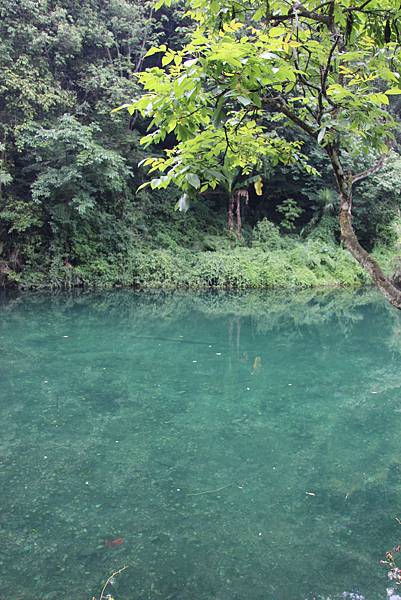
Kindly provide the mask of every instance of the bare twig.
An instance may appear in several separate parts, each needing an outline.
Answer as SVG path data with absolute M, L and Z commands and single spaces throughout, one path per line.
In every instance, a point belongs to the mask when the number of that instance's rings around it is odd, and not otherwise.
M 216 489 L 203 491 L 199 492 L 189 493 L 186 495 L 191 496 L 195 496 L 212 493 L 216 493 L 234 485 L 234 483 L 233 482 L 226 485 Z
M 125 565 L 125 566 L 116 571 L 112 573 L 106 581 L 103 587 L 100 595 L 99 600 L 104 600 L 107 598 L 103 595 L 107 587 L 110 583 L 113 578 L 128 568 L 128 565 Z
M 142 67 L 143 62 L 145 55 L 145 49 L 146 43 L 148 40 L 146 30 L 145 31 L 143 39 L 139 53 L 139 57 L 136 65 L 134 68 L 134 72 L 139 72 L 139 71 Z M 150 15 L 149 13 L 148 21 L 151 22 L 153 17 L 153 15 L 154 7 L 152 6 L 150 10 Z

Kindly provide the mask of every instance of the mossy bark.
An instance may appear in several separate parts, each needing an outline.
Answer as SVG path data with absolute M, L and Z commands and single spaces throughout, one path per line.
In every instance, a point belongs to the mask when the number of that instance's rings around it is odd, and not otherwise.
M 352 225 L 352 187 L 356 178 L 345 172 L 342 166 L 337 149 L 333 146 L 329 145 L 326 149 L 332 165 L 334 172 L 339 192 L 340 205 L 339 212 L 339 220 L 342 240 L 347 249 L 363 268 L 367 271 L 374 283 L 392 305 L 401 310 L 401 291 L 394 286 L 390 279 L 386 277 L 379 265 L 373 258 L 361 245 L 358 240 Z M 370 173 L 366 172 L 366 176 Z

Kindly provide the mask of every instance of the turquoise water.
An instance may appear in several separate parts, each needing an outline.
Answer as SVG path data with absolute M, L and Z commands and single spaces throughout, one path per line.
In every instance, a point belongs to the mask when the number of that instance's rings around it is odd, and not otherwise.
M 394 518 L 401 515 L 401 323 L 399 314 L 373 293 L 290 294 L 143 294 L 119 290 L 112 293 L 4 296 L 0 298 L 0 600 L 84 600 L 99 596 L 102 583 L 115 569 L 129 565 L 106 591 L 119 600 L 301 600 L 347 598 L 385 599 L 389 582 L 379 562 L 385 551 L 400 541 L 400 527 Z

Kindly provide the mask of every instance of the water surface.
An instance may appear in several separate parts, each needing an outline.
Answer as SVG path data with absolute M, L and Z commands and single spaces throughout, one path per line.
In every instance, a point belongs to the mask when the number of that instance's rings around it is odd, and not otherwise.
M 373 292 L 250 294 L 144 294 L 120 291 L 111 293 L 2 296 L 0 302 L 0 600 L 87 600 L 100 593 L 102 583 L 112 571 L 128 564 L 109 591 L 118 600 L 300 600 L 348 598 L 360 593 L 368 600 L 385 599 L 388 582 L 379 561 L 401 536 L 395 517 L 401 514 L 401 323 L 399 315 Z

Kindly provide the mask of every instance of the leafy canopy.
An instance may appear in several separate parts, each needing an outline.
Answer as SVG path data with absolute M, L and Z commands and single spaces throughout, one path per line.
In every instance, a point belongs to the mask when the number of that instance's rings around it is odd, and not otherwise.
M 397 23 L 401 16 L 401 0 L 350 0 L 332 1 L 308 0 L 292 3 L 282 0 L 187 0 L 188 13 L 196 24 L 189 41 L 181 50 L 175 51 L 163 45 L 151 49 L 147 55 L 161 54 L 161 65 L 139 73 L 139 80 L 145 92 L 141 97 L 123 106 L 132 114 L 137 111 L 150 120 L 147 134 L 142 139 L 143 145 L 159 144 L 173 136 L 174 145 L 159 156 L 144 160 L 151 172 L 160 174 L 145 185 L 163 189 L 173 182 L 187 193 L 203 192 L 222 183 L 230 190 L 232 181 L 259 171 L 263 162 L 280 163 L 300 162 L 313 173 L 301 151 L 301 143 L 277 134 L 278 124 L 288 123 L 301 129 L 323 147 L 333 146 L 354 156 L 373 149 L 383 153 L 393 137 L 396 123 L 389 109 L 392 96 L 401 94 L 400 69 L 400 34 Z M 162 0 L 156 5 L 171 4 L 171 0 Z
M 25 168 L 25 173 L 36 172 L 36 177 L 31 187 L 33 203 L 47 203 L 48 210 L 68 206 L 82 215 L 92 210 L 101 198 L 103 203 L 109 198 L 114 202 L 125 193 L 131 172 L 124 159 L 120 154 L 99 144 L 94 138 L 99 128 L 95 125 L 83 125 L 70 115 L 63 115 L 53 128 L 33 127 L 26 129 L 19 139 L 20 149 L 27 151 L 35 160 Z

